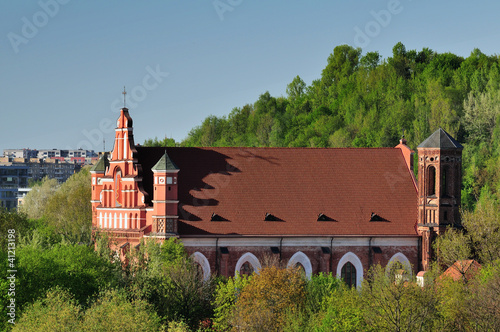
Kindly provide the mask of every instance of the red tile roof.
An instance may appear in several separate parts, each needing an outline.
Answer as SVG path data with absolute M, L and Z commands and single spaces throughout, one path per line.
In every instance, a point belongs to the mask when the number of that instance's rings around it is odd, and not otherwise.
M 440 279 L 444 278 L 449 277 L 456 281 L 462 280 L 465 276 L 465 280 L 469 280 L 476 275 L 481 268 L 481 265 L 477 261 L 473 260 L 461 260 L 457 261 L 451 266 L 439 277 Z
M 166 148 L 169 156 L 180 170 L 178 177 L 179 189 L 179 235 L 233 234 L 246 235 L 394 235 L 416 236 L 417 204 L 417 192 L 401 151 L 397 148 L 324 149 L 320 148 Z M 142 166 L 144 188 L 151 196 L 153 179 L 151 169 L 165 153 L 165 148 L 150 148 L 137 146 L 137 157 Z M 266 213 L 272 214 L 279 221 L 265 221 Z M 220 216 L 224 221 L 210 221 L 214 213 Z M 320 213 L 328 217 L 327 221 L 317 221 Z M 373 213 L 380 217 L 381 221 L 370 221 Z

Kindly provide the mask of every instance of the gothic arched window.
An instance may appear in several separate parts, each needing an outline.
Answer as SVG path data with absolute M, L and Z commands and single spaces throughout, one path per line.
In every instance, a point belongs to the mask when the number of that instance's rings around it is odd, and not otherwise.
M 254 270 L 251 264 L 247 261 L 241 266 L 240 270 L 240 274 L 243 275 L 251 275 L 254 271 Z
M 349 262 L 348 262 L 342 267 L 341 272 L 341 277 L 346 284 L 352 287 L 356 287 L 356 270 L 353 264 Z

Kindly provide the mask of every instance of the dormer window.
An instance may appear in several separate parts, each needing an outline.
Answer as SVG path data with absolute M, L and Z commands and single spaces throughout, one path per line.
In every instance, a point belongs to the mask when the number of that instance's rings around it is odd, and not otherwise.
M 265 219 L 263 220 L 268 221 L 281 221 L 281 220 L 272 214 L 270 213 L 266 213 L 265 215 Z
M 388 220 L 373 212 L 372 212 L 370 220 L 370 222 L 389 222 L 389 220 Z
M 221 216 L 215 213 L 213 213 L 210 220 L 213 221 L 225 221 L 225 219 Z
M 317 221 L 337 221 L 333 219 L 322 213 L 319 213 L 318 216 Z

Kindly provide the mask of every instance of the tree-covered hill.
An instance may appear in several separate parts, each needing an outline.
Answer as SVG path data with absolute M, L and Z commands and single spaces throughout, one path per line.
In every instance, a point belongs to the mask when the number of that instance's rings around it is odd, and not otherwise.
M 400 42 L 394 46 L 392 57 L 383 60 L 378 52 L 372 52 L 362 55 L 361 49 L 345 45 L 337 46 L 330 55 L 320 77 L 309 86 L 297 75 L 286 88 L 286 96 L 273 97 L 265 91 L 254 104 L 235 108 L 225 117 L 208 116 L 199 126 L 192 129 L 181 145 L 186 146 L 339 147 L 381 147 L 396 146 L 403 133 L 413 149 L 440 126 L 465 145 L 464 159 L 463 206 L 470 210 L 481 198 L 498 200 L 500 187 L 499 171 L 500 135 L 500 57 L 496 55 L 487 56 L 475 48 L 467 59 L 451 53 L 438 53 L 427 48 L 420 51 L 409 50 Z M 149 140 L 146 144 L 162 143 Z

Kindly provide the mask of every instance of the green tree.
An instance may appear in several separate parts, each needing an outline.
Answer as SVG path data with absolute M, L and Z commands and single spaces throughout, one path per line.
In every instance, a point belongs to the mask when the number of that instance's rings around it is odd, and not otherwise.
M 19 207 L 19 211 L 25 213 L 28 217 L 32 219 L 36 219 L 40 218 L 45 215 L 46 209 L 46 203 L 55 193 L 59 187 L 59 185 L 56 179 L 49 179 L 48 177 L 44 177 L 41 182 L 35 183 L 24 199 L 23 204 Z
M 81 331 L 123 331 L 127 330 L 134 331 L 142 331 L 146 332 L 153 331 L 163 331 L 160 319 L 154 311 L 150 304 L 142 300 L 135 300 L 129 301 L 124 291 L 110 290 L 102 293 L 99 297 L 85 313 L 84 318 L 82 322 Z
M 308 330 L 315 331 L 353 331 L 363 331 L 370 330 L 365 321 L 365 313 L 363 300 L 358 290 L 349 287 L 345 284 L 341 285 L 325 298 L 317 305 L 320 309 L 312 316 L 308 324 Z
M 274 266 L 262 268 L 258 274 L 254 274 L 247 284 L 240 293 L 235 305 L 235 322 L 239 327 L 249 331 L 256 331 L 269 330 L 274 331 L 279 330 L 283 327 L 286 315 L 290 312 L 299 312 L 302 308 L 304 304 L 305 292 L 305 281 L 303 276 L 299 269 L 292 268 L 282 269 Z
M 381 57 L 379 53 L 375 51 L 376 52 L 369 52 L 359 60 L 362 67 L 372 70 L 376 68 L 379 64 Z
M 172 138 L 168 138 L 166 137 L 162 140 L 158 140 L 157 136 L 153 139 L 149 138 L 144 141 L 143 146 L 148 147 L 173 147 L 177 146 L 177 145 L 176 141 Z
M 58 189 L 45 203 L 45 208 L 44 215 L 49 226 L 53 227 L 55 231 L 63 236 L 68 240 L 74 243 L 83 243 L 90 244 L 91 237 L 92 210 L 90 201 L 91 199 L 91 177 L 88 167 L 86 167 L 73 175 L 64 183 Z
M 16 301 L 20 309 L 26 304 L 34 301 L 43 297 L 49 288 L 60 287 L 68 290 L 79 304 L 84 305 L 89 297 L 95 295 L 101 289 L 120 284 L 120 273 L 113 264 L 106 259 L 98 256 L 93 247 L 83 245 L 64 243 L 60 243 L 53 245 L 45 245 L 34 238 L 31 242 L 18 248 L 16 252 L 18 277 L 20 287 L 16 292 Z
M 12 331 L 30 331 L 35 332 L 58 331 L 81 331 L 82 327 L 80 320 L 81 315 L 80 311 L 81 307 L 69 292 L 63 289 L 57 287 L 47 292 L 46 296 L 37 300 L 28 306 L 23 312 L 20 318 L 13 327 Z
M 500 331 L 500 261 L 497 261 L 493 264 L 486 265 L 481 271 L 480 274 L 467 285 L 469 296 L 466 298 L 464 311 L 466 315 L 470 320 L 470 325 L 473 329 L 483 331 Z
M 127 278 L 127 286 L 133 298 L 147 301 L 153 305 L 158 315 L 165 321 L 183 320 L 193 328 L 197 326 L 201 320 L 212 316 L 212 307 L 211 303 L 214 290 L 214 284 L 212 280 L 203 280 L 199 272 L 198 266 L 188 258 L 181 241 L 171 238 L 161 244 L 153 241 L 142 242 L 137 252 L 132 251 L 128 257 Z
M 229 277 L 226 281 L 222 280 L 218 283 L 216 288 L 213 302 L 214 310 L 214 328 L 218 331 L 231 331 L 235 326 L 235 305 L 241 291 L 248 284 L 251 277 L 237 274 L 235 277 Z
M 378 265 L 371 268 L 363 284 L 362 290 L 363 302 L 366 306 L 365 317 L 367 324 L 376 331 L 424 331 L 429 330 L 436 314 L 436 306 L 438 302 L 433 285 L 429 284 L 422 288 L 413 281 L 405 281 L 405 278 L 402 279 L 392 272 L 391 266 L 385 269 Z M 411 271 L 405 271 L 407 276 Z
M 488 91 L 475 96 L 471 91 L 464 103 L 464 116 L 463 121 L 465 129 L 468 133 L 469 142 L 489 142 L 492 136 L 500 113 L 500 93 L 497 91 Z
M 306 88 L 306 83 L 297 75 L 292 81 L 291 83 L 287 85 L 286 92 L 288 96 L 289 99 L 294 100 L 301 97 L 304 93 Z
M 481 264 L 492 264 L 500 259 L 500 211 L 496 202 L 486 200 L 479 203 L 474 211 L 464 211 L 462 214 L 462 223 L 467 233 L 467 237 L 469 238 L 473 252 Z
M 447 268 L 453 266 L 462 276 L 465 281 L 465 275 L 467 271 L 463 269 L 461 265 L 452 265 L 456 262 L 466 260 L 472 258 L 472 252 L 471 248 L 470 237 L 465 234 L 460 230 L 449 228 L 446 232 L 438 237 L 437 238 L 433 246 L 439 263 Z

